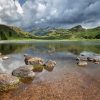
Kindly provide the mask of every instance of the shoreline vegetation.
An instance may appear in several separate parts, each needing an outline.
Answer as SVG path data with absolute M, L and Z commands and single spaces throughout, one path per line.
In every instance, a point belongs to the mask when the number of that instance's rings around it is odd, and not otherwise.
M 100 39 L 66 39 L 56 40 L 58 39 L 53 40 L 49 40 L 37 39 L 14 39 L 12 40 L 0 40 L 0 44 L 5 43 L 26 43 L 39 42 L 70 42 L 77 41 L 75 42 L 80 41 L 84 42 L 87 41 L 92 42 L 92 41 L 96 42 L 100 42 Z

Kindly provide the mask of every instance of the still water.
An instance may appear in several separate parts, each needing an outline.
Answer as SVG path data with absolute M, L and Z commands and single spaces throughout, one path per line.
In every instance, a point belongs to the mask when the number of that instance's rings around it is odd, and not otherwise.
M 26 54 L 30 55 L 34 57 L 41 57 L 46 60 L 44 61 L 50 60 L 48 59 L 55 60 L 57 63 L 56 68 L 54 70 L 55 72 L 60 69 L 61 70 L 63 69 L 65 71 L 72 72 L 76 70 L 77 69 L 83 72 L 88 73 L 88 74 L 93 76 L 96 79 L 100 80 L 100 64 L 93 64 L 92 62 L 88 63 L 88 66 L 84 68 L 80 68 L 77 66 L 75 58 L 81 53 L 83 52 L 87 52 L 100 54 L 100 42 L 80 42 L 80 41 L 78 42 L 47 42 L 43 42 L 25 43 L 16 43 L 4 44 L 0 44 L 0 51 L 3 55 L 7 55 L 10 59 L 4 61 L 0 59 L 0 72 L 4 72 L 11 73 L 14 69 L 19 67 L 23 65 L 25 65 L 24 60 L 24 54 Z

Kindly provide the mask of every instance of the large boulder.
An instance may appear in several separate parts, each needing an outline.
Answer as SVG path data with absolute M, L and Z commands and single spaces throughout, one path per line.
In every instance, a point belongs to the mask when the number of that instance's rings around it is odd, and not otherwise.
M 90 52 L 84 51 L 80 53 L 80 56 L 90 57 L 95 55 L 95 53 L 94 52 Z
M 87 52 L 85 51 L 81 53 L 80 54 L 76 59 L 76 60 L 81 61 L 93 61 L 93 59 L 95 55 L 95 53 L 91 52 Z
M 54 68 L 56 64 L 56 62 L 51 60 L 48 60 L 44 65 L 44 69 L 46 69 L 48 71 L 52 71 Z
M 26 65 L 39 65 L 37 64 L 41 65 L 44 65 L 44 60 L 41 58 L 37 57 L 25 56 L 25 59 L 24 60 Z
M 31 65 L 39 65 L 37 64 L 41 65 L 44 65 L 44 60 L 43 59 L 38 57 L 34 57 L 34 58 L 28 60 L 28 64 Z
M 34 78 L 35 77 L 35 73 L 31 70 L 33 70 L 33 66 L 27 66 L 29 65 L 25 66 L 21 66 L 18 68 L 14 70 L 13 69 L 12 75 L 20 78 Z
M 19 83 L 19 79 L 17 77 L 13 76 L 10 74 L 4 73 L 0 73 L 0 91 L 4 91 L 15 88 L 18 84 Z

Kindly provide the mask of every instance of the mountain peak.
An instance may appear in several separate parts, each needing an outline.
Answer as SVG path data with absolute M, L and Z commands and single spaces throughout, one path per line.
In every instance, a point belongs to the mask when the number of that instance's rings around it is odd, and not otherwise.
M 83 31 L 85 29 L 80 25 L 78 25 L 74 27 L 69 30 L 76 31 Z

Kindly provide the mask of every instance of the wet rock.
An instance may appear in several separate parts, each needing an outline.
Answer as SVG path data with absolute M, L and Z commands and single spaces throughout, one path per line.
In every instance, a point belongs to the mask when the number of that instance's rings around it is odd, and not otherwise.
M 83 56 L 80 56 L 75 59 L 78 61 L 87 61 L 87 57 Z
M 19 82 L 19 79 L 18 78 L 6 73 L 0 73 L 0 91 L 4 91 L 15 88 Z
M 14 70 L 13 69 L 12 75 L 20 78 L 34 78 L 35 77 L 35 73 L 31 70 L 33 70 L 33 66 L 22 66 L 18 68 Z
M 8 56 L 4 56 L 3 55 L 2 60 L 6 60 L 10 58 Z
M 48 60 L 44 65 L 44 69 L 46 69 L 48 71 L 52 71 L 53 70 L 55 65 L 56 65 L 56 62 L 51 60 Z
M 100 64 L 100 62 L 93 62 L 96 64 Z
M 95 53 L 91 52 L 83 51 L 85 52 L 80 53 L 80 56 L 90 57 L 95 55 Z
M 28 60 L 31 59 L 32 59 L 32 57 L 26 54 L 23 56 L 25 57 L 24 61 L 27 66 L 28 64 Z
M 41 65 L 44 65 L 44 60 L 41 58 L 37 57 L 33 57 L 26 55 L 24 55 L 25 59 L 24 60 L 26 65 L 39 65 L 37 64 Z
M 33 72 L 42 72 L 43 71 L 43 67 L 45 67 L 39 64 L 35 65 L 33 67 Z
M 89 64 L 85 61 L 80 61 L 76 64 L 79 66 L 87 66 Z
M 81 61 L 93 61 L 93 59 L 95 55 L 96 54 L 92 52 L 88 52 L 84 51 L 85 52 L 80 53 L 79 57 L 76 58 L 76 60 Z
M 92 57 L 87 57 L 87 61 L 93 61 L 94 60 L 94 56 L 90 56 Z
M 100 64 L 100 56 L 98 55 L 99 56 L 95 56 L 93 60 L 94 63 L 99 64 Z
M 2 60 L 6 60 L 10 58 L 9 57 L 4 55 L 3 56 L 1 52 L 0 55 L 0 57 Z
M 100 56 L 95 56 L 94 59 L 95 62 L 100 62 Z

